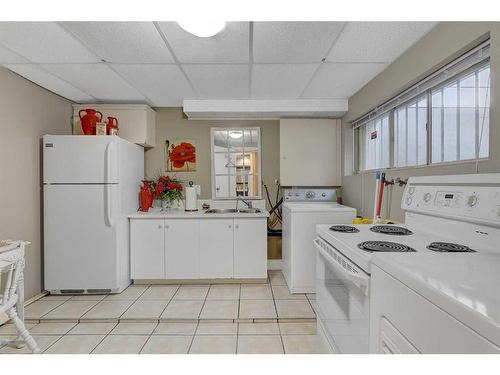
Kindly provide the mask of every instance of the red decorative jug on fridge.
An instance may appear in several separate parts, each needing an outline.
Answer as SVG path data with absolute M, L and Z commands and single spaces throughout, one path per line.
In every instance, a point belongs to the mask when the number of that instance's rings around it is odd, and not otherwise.
M 117 135 L 118 133 L 118 122 L 117 118 L 113 117 L 108 117 L 107 131 L 107 135 Z
M 83 131 L 85 135 L 95 135 L 96 131 L 96 124 L 102 121 L 103 116 L 101 112 L 88 108 L 90 109 L 83 109 L 79 111 L 79 115 Z M 97 113 L 99 116 L 98 118 Z

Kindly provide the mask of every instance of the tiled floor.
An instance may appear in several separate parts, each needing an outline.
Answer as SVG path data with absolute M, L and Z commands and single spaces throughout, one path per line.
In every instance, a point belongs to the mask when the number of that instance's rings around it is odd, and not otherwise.
M 25 313 L 26 321 L 31 323 L 46 322 L 106 322 L 143 321 L 155 322 L 177 320 L 197 322 L 199 320 L 216 320 L 238 322 L 275 322 L 288 320 L 311 321 L 315 320 L 314 305 L 314 295 L 298 294 L 291 295 L 280 271 L 270 271 L 268 284 L 204 285 L 132 285 L 120 294 L 105 296 L 98 295 L 70 296 L 47 296 L 29 305 Z
M 232 323 L 209 322 L 201 320 L 196 323 L 151 323 L 147 322 L 125 323 L 84 323 L 48 322 L 30 325 L 30 331 L 44 354 L 97 354 L 101 353 L 116 354 L 128 353 L 133 354 L 188 354 L 283 354 L 308 353 L 312 354 L 327 353 L 316 331 L 316 322 L 268 323 Z M 30 353 L 27 348 L 18 349 L 5 346 L 0 349 L 0 354 L 21 354 Z M 0 337 L 12 337 L 11 324 L 0 327 Z
M 241 353 L 254 354 L 279 353 L 326 353 L 325 349 L 317 333 L 314 309 L 315 295 L 291 295 L 280 271 L 270 271 L 268 284 L 248 285 L 223 285 L 131 286 L 119 295 L 105 296 L 47 296 L 26 307 L 27 326 L 44 353 L 219 353 L 230 354 Z M 11 324 L 0 327 L 0 337 L 10 337 L 15 333 Z M 17 349 L 5 346 L 0 349 L 0 353 L 28 353 L 27 348 Z

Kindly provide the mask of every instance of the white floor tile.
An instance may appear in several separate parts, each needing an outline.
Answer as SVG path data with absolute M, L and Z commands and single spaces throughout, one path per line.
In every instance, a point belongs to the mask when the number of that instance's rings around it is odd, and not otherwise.
M 192 336 L 185 336 L 163 335 L 152 335 L 148 340 L 142 349 L 141 354 L 186 354 L 188 351 L 192 340 Z
M 190 354 L 236 354 L 237 335 L 231 336 L 218 335 L 216 336 L 198 336 L 198 335 L 194 337 L 193 342 L 189 351 Z
M 94 349 L 93 354 L 137 354 L 139 353 L 149 337 L 148 335 L 109 335 Z

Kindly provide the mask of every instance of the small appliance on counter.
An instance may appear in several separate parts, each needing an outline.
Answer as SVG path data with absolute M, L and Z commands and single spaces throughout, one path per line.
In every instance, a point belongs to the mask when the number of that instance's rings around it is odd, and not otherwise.
M 201 191 L 200 186 L 201 185 L 193 185 L 193 181 L 189 181 L 189 185 L 185 189 L 185 211 L 191 211 L 189 212 L 198 211 L 198 206 L 197 201 Z

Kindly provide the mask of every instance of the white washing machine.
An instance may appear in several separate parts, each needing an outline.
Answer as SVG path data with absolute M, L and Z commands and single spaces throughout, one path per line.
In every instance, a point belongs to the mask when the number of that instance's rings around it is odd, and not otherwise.
M 356 209 L 336 203 L 336 189 L 328 188 L 284 188 L 283 218 L 282 271 L 291 293 L 315 293 L 316 268 L 316 256 L 313 241 L 316 235 L 316 224 L 350 224 L 356 216 Z

